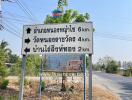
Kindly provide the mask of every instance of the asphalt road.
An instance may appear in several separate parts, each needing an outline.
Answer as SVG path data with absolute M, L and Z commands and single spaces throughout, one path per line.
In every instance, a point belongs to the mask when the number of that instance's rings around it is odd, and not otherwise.
M 98 84 L 102 85 L 113 92 L 114 93 L 119 95 L 122 100 L 132 100 L 132 78 L 128 77 L 121 76 L 113 74 L 109 74 L 102 72 L 93 72 L 93 82 L 94 84 Z

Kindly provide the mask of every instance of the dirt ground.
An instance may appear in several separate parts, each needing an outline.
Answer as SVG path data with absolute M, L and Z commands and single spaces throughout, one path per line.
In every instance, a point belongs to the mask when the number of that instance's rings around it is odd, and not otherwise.
M 67 88 L 66 92 L 62 92 L 60 91 L 61 87 L 61 83 L 55 82 L 56 81 L 46 80 L 46 84 L 45 91 L 42 92 L 42 100 L 83 100 L 83 83 L 81 82 L 77 82 L 75 83 L 71 82 L 67 82 L 66 85 L 66 90 Z M 0 100 L 18 100 L 19 89 L 19 85 L 17 80 L 15 79 L 11 79 L 9 84 L 8 89 L 4 90 L 0 90 L 0 96 L 3 98 L 1 99 L 0 97 Z M 38 92 L 38 86 L 39 88 L 38 84 L 39 84 L 38 80 L 26 80 L 26 83 L 24 91 L 24 100 L 39 100 L 38 95 L 39 95 Z M 108 90 L 107 89 L 97 85 L 98 86 L 93 86 L 93 100 L 120 100 L 119 97 L 118 97 Z M 88 100 L 88 86 L 87 88 L 87 100 Z

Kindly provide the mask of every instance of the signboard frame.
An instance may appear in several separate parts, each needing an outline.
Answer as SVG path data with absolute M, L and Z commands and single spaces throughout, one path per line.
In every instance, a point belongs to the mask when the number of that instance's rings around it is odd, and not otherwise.
M 80 22 L 78 23 L 70 23 L 54 24 L 44 24 L 28 25 L 24 25 L 23 28 L 23 34 L 22 38 L 23 38 L 22 44 L 22 48 L 21 51 L 22 55 L 37 54 L 64 54 L 62 53 L 66 54 L 64 53 L 69 54 L 93 54 L 93 23 L 91 22 Z M 35 53 L 37 52 L 32 52 L 33 51 L 32 49 L 30 50 L 27 48 L 25 48 L 26 43 L 23 42 L 27 39 L 29 39 L 30 36 L 32 37 L 29 41 L 30 41 L 30 45 L 33 45 L 34 47 L 33 42 L 32 38 L 33 38 L 34 35 L 30 35 L 28 36 L 26 38 L 25 34 L 26 34 L 24 29 L 25 29 L 26 26 L 28 30 L 29 29 L 32 27 L 38 27 L 36 26 L 40 27 L 45 26 L 43 27 L 52 26 L 50 25 L 57 27 L 59 26 L 57 25 L 66 25 L 66 26 L 70 25 L 74 25 L 76 26 L 78 24 L 85 24 L 89 26 L 90 26 L 90 32 L 77 32 L 71 33 L 73 32 L 67 32 L 66 36 L 67 35 L 72 34 L 72 36 L 74 36 L 78 37 L 75 35 L 80 33 L 82 34 L 84 33 L 86 35 L 91 35 L 91 37 L 86 37 L 87 40 L 87 38 L 91 40 L 87 42 L 88 41 L 84 41 L 78 42 L 78 39 L 76 39 L 74 43 L 73 42 L 73 46 L 76 42 L 76 44 L 80 43 L 79 45 L 85 44 L 87 47 L 90 51 L 88 52 L 83 52 L 85 51 L 79 52 L 77 52 L 77 48 L 76 47 L 76 52 L 41 52 L 37 53 L 39 52 Z M 40 35 L 44 35 L 42 36 L 49 34 L 49 35 L 56 34 L 53 36 L 57 37 L 55 36 L 58 35 L 62 36 L 60 35 L 65 33 L 63 32 L 59 32 L 61 33 L 43 33 Z M 66 44 L 68 45 L 68 42 L 63 42 L 65 44 L 61 44 L 63 43 L 61 41 L 60 45 L 64 45 L 63 46 Z M 38 45 L 42 45 L 42 43 L 39 43 L 41 44 L 35 43 L 34 44 Z M 24 50 L 28 51 L 29 50 L 30 52 L 25 52 L 24 54 Z M 88 50 L 86 49 L 82 47 L 82 50 Z M 72 42 L 69 42 L 70 45 L 72 45 Z M 44 44 L 49 44 L 47 43 L 43 43 Z M 38 32 L 39 38 L 40 36 Z M 86 45 L 86 43 L 87 43 L 89 44 Z M 54 44 L 55 44 L 55 43 L 51 43 Z M 58 43 L 56 43 L 57 44 L 58 46 Z M 82 28 L 84 28 L 83 26 Z M 33 32 L 32 34 L 34 34 Z M 27 46 L 29 46 L 28 44 Z M 41 47 L 40 49 L 42 49 Z
M 86 65 L 87 67 L 86 62 L 87 59 L 86 58 L 87 55 L 86 54 L 90 55 L 89 56 L 89 67 L 90 65 L 89 70 L 89 100 L 92 100 L 92 61 L 93 47 L 93 23 L 91 22 L 83 22 L 86 23 L 91 23 L 91 27 L 92 31 L 91 29 L 92 38 L 91 36 L 92 40 L 91 43 L 92 41 L 92 49 L 91 47 L 92 51 L 91 53 L 83 53 L 85 54 L 85 58 L 84 73 L 84 100 L 86 100 Z M 21 78 L 20 85 L 19 100 L 23 100 L 23 96 L 24 82 L 25 72 L 26 62 L 26 58 L 27 54 L 23 54 L 22 52 L 23 57 L 22 60 L 22 67 L 21 71 L 22 69 L 21 75 L 22 73 Z M 40 76 L 40 86 L 41 88 L 41 83 L 42 79 L 41 81 L 42 76 L 41 72 L 42 73 L 41 71 Z M 41 100 L 41 91 L 39 91 L 40 93 L 40 100 Z M 78 24 L 76 23 L 70 23 L 73 24 Z M 48 25 L 52 25 L 50 24 L 45 24 Z M 54 25 L 58 25 L 56 24 L 51 24 Z M 39 24 L 37 25 L 41 25 L 43 24 Z M 24 34 L 24 29 L 23 32 Z M 22 47 L 23 49 L 23 44 Z M 43 52 L 42 55 L 44 54 Z

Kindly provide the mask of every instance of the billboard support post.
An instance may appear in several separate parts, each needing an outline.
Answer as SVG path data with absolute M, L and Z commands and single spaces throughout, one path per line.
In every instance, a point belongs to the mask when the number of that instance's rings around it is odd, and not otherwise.
M 40 78 L 39 91 L 39 100 L 42 100 L 42 89 L 41 91 L 42 85 L 42 77 L 43 65 L 43 55 L 42 55 L 40 67 Z
M 23 100 L 23 96 L 24 88 L 24 82 L 25 74 L 26 60 L 26 55 L 23 55 L 22 62 L 21 74 L 20 87 L 19 96 L 19 100 Z
M 84 67 L 84 100 L 86 100 L 86 55 L 83 56 L 85 56 Z
M 89 100 L 92 100 L 92 54 L 89 54 Z

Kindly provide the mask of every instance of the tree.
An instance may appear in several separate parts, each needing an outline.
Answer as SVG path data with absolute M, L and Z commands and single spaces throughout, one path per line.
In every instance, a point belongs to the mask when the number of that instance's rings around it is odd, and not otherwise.
M 104 63 L 101 67 L 101 71 L 105 71 L 105 66 Z
M 64 8 L 62 7 L 67 6 L 68 6 L 67 0 L 58 0 L 58 7 L 57 8 L 62 10 L 63 12 Z
M 19 58 L 15 64 L 11 67 L 10 71 L 10 75 L 18 75 L 16 76 L 20 75 L 21 71 L 22 61 L 23 60 Z
M 29 55 L 27 56 L 26 67 L 26 75 L 37 76 L 38 76 L 40 71 L 41 57 L 38 55 Z M 19 75 L 21 71 L 22 61 L 23 60 L 19 58 L 17 61 L 17 62 L 12 68 L 11 66 L 10 73 L 12 75 Z M 45 61 L 46 61 L 44 57 L 43 61 L 44 59 L 44 65 L 43 63 L 44 67 L 46 67 L 46 65 Z
M 8 44 L 6 41 L 2 41 L 0 44 L 0 78 L 2 78 L 6 77 L 7 73 L 7 69 L 5 65 L 6 62 L 8 58 L 8 54 L 11 50 L 7 48 Z
M 8 80 L 3 79 L 7 76 L 8 72 L 8 71 L 5 65 L 6 62 L 8 57 L 8 53 L 9 49 L 7 48 L 8 44 L 6 41 L 2 41 L 0 44 L 0 88 L 2 89 L 6 89 L 6 88 L 8 84 Z
M 7 42 L 2 40 L 2 41 L 0 45 L 1 49 L 3 49 L 6 53 L 6 51 L 11 50 L 7 48 L 8 44 Z
M 3 66 L 0 65 L 0 79 L 4 79 L 7 75 L 7 71 L 8 72 L 5 66 L 1 65 Z
M 112 57 L 106 56 L 104 57 L 99 59 L 97 63 L 97 65 L 102 66 L 102 65 L 106 67 L 105 68 L 107 67 L 108 63 L 109 63 L 114 59 Z
M 55 18 L 49 15 L 48 14 L 44 22 L 46 24 L 50 24 L 53 23 L 51 24 L 56 23 L 66 23 L 79 22 L 85 22 L 89 19 L 89 15 L 87 13 L 83 15 L 84 14 L 78 14 L 78 11 L 69 9 L 70 10 L 66 10 L 64 14 L 61 14 L 63 15 L 58 18 Z
M 127 70 L 129 76 L 132 76 L 132 66 L 129 66 Z
M 119 65 L 118 67 L 118 65 L 113 59 L 112 61 L 108 63 L 106 70 L 107 73 L 117 73 Z
M 106 71 L 108 73 L 117 73 L 118 69 L 120 66 L 119 62 L 115 61 L 112 57 L 106 56 L 104 57 L 99 59 L 99 60 L 96 65 L 97 68 L 98 66 L 98 69 L 102 71 Z
M 36 76 L 39 75 L 40 68 L 41 60 L 40 56 L 38 55 L 30 55 L 27 57 L 26 68 L 26 74 L 29 75 L 33 76 L 36 75 Z
M 17 55 L 13 54 L 12 53 L 11 49 L 10 49 L 6 46 L 8 46 L 8 43 L 6 41 L 2 41 L 0 44 L 0 76 L 3 78 L 7 76 L 8 72 L 9 70 L 11 75 L 12 75 L 16 74 L 15 75 L 21 71 L 19 71 L 20 67 L 19 69 L 20 66 L 16 68 L 16 65 L 18 65 L 17 63 L 19 62 L 20 64 L 19 57 Z M 8 63 L 15 63 L 17 64 L 13 66 L 12 66 L 10 70 L 7 69 L 7 66 L 5 64 Z
M 68 6 L 67 0 L 60 0 L 58 1 L 58 5 L 57 9 L 62 11 L 62 15 L 60 17 L 56 18 L 52 17 L 54 16 L 47 15 L 47 16 L 44 22 L 46 24 L 61 23 L 65 23 L 80 22 L 87 22 L 85 21 L 89 20 L 89 14 L 88 13 L 84 14 L 78 14 L 78 11 L 70 9 L 65 11 L 64 13 L 64 9 L 63 11 L 64 7 L 64 6 Z
M 19 60 L 19 56 L 18 56 L 15 54 L 8 53 L 10 54 L 8 54 L 9 56 L 8 62 L 11 63 L 17 63 Z

